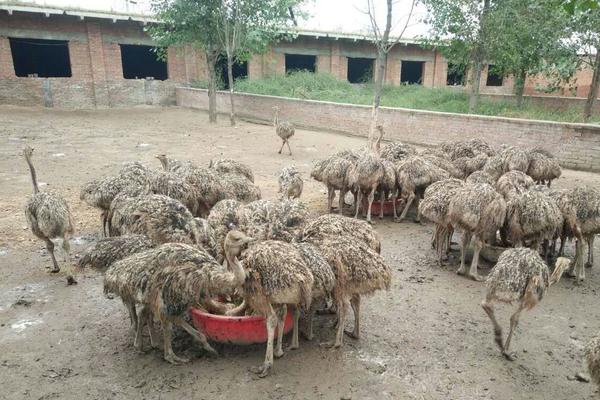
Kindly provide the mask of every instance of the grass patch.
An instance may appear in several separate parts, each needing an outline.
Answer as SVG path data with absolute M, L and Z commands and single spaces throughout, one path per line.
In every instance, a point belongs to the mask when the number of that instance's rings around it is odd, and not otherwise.
M 236 91 L 258 94 L 355 104 L 371 104 L 373 92 L 372 84 L 357 85 L 337 79 L 332 75 L 323 73 L 295 72 L 284 76 L 280 75 L 255 80 L 241 79 L 236 81 Z M 428 88 L 418 85 L 404 85 L 400 86 L 384 86 L 381 102 L 382 106 L 407 108 L 424 110 L 459 113 L 468 113 L 468 95 L 464 91 L 451 88 Z M 481 99 L 475 113 L 481 115 L 510 117 L 543 120 L 570 122 L 582 122 L 582 116 L 583 108 L 574 107 L 564 110 L 559 110 L 532 104 L 526 100 L 521 108 L 509 101 Z M 594 115 L 591 122 L 596 124 L 600 123 L 600 115 Z

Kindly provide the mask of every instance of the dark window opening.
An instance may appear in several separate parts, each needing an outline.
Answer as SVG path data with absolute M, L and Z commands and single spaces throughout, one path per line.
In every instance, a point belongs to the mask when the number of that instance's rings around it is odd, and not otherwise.
M 502 86 L 503 84 L 503 77 L 501 73 L 497 70 L 495 68 L 493 65 L 488 65 L 488 71 L 486 83 L 486 86 Z
M 406 84 L 422 84 L 423 76 L 424 64 L 426 63 L 419 61 L 401 61 L 401 83 Z
M 68 41 L 21 38 L 9 38 L 15 73 L 17 77 L 72 77 L 68 43 Z
M 347 74 L 347 78 L 350 83 L 362 83 L 371 82 L 373 79 L 373 72 L 374 60 L 369 58 L 348 58 Z
M 464 86 L 466 78 L 466 68 L 462 65 L 453 64 L 449 63 L 447 73 L 447 83 L 446 81 L 447 86 Z
M 134 45 L 120 44 L 123 75 L 125 79 L 139 79 L 152 78 L 158 80 L 165 80 L 168 78 L 167 65 L 166 61 L 158 59 L 155 48 L 151 46 L 139 45 Z
M 285 69 L 286 73 L 297 71 L 301 71 L 316 72 L 316 56 L 312 55 L 285 54 Z
M 229 89 L 229 81 L 227 69 L 227 57 L 224 55 L 220 55 L 217 61 L 217 71 L 220 71 L 220 82 L 218 83 L 218 87 L 224 89 Z M 238 79 L 242 78 L 246 78 L 248 75 L 248 64 L 245 60 L 244 62 L 234 62 L 233 66 L 232 71 L 234 82 Z

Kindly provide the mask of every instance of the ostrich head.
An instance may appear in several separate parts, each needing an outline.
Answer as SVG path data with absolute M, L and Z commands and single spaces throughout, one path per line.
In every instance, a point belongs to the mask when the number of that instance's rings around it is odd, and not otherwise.
M 34 148 L 30 147 L 31 146 L 26 145 L 23 150 L 23 154 L 26 159 L 29 160 L 30 160 L 33 154 Z
M 556 259 L 554 270 L 550 276 L 549 285 L 552 285 L 558 282 L 561 278 L 564 272 L 569 268 L 570 264 L 570 260 L 564 257 L 560 257 Z
M 166 154 L 158 154 L 154 156 L 160 161 L 164 169 L 167 170 L 168 168 L 168 158 Z
M 224 246 L 226 252 L 235 257 L 239 256 L 245 248 L 247 244 L 256 240 L 237 230 L 231 230 L 227 235 L 225 239 Z

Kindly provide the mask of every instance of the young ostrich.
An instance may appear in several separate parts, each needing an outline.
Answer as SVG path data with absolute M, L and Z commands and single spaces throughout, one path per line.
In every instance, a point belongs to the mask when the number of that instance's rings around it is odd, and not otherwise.
M 482 170 L 486 163 L 489 158 L 486 153 L 480 153 L 472 157 L 461 157 L 456 159 L 452 161 L 453 165 L 461 172 L 462 178 L 465 178 L 478 171 Z
M 391 284 L 391 271 L 382 256 L 378 254 L 361 241 L 357 241 L 348 236 L 328 236 L 324 239 L 306 238 L 305 241 L 316 246 L 327 260 L 335 275 L 335 286 L 333 291 L 335 300 L 338 320 L 337 330 L 335 340 L 332 345 L 336 348 L 342 346 L 346 316 L 346 303 L 350 303 L 354 313 L 354 330 L 346 333 L 357 340 L 360 336 L 360 308 L 361 296 L 369 295 L 378 290 L 384 289 L 388 290 Z
M 405 159 L 418 153 L 417 149 L 413 146 L 402 143 L 395 142 L 391 142 L 383 146 L 381 150 L 381 158 L 395 163 L 399 162 Z
M 243 285 L 245 301 L 255 312 L 266 317 L 266 324 L 268 336 L 265 358 L 263 365 L 253 370 L 262 378 L 268 375 L 273 366 L 273 357 L 281 357 L 283 353 L 282 344 L 283 326 L 288 305 L 296 308 L 301 307 L 306 311 L 310 309 L 314 279 L 312 274 L 305 261 L 302 253 L 296 245 L 279 241 L 268 240 L 251 245 L 243 254 L 240 260 L 247 273 L 246 279 Z M 274 352 L 274 336 L 276 327 L 278 331 L 278 343 Z
M 436 166 L 419 156 L 415 156 L 409 158 L 402 162 L 396 165 L 397 180 L 403 197 L 408 195 L 403 211 L 397 221 L 401 221 L 405 218 L 408 211 L 414 200 L 418 211 L 419 202 L 423 195 L 426 188 L 433 183 L 441 180 L 450 178 L 448 172 Z M 417 211 L 415 222 L 420 222 L 420 215 Z
M 494 186 L 497 180 L 491 175 L 488 173 L 484 171 L 480 170 L 481 171 L 476 171 L 466 177 L 465 182 L 470 184 L 485 183 Z
M 63 238 L 63 247 L 65 259 L 65 263 L 69 262 L 69 253 L 70 249 L 69 240 L 74 231 L 71 213 L 68 204 L 61 195 L 52 191 L 40 191 L 38 186 L 36 172 L 31 160 L 34 149 L 26 145 L 23 151 L 24 157 L 29 167 L 33 186 L 33 195 L 27 202 L 25 208 L 25 214 L 32 232 L 37 237 L 46 243 L 46 247 L 52 259 L 53 267 L 50 272 L 55 273 L 59 272 L 60 268 L 56 260 L 54 253 L 54 244 L 51 239 L 59 238 Z M 69 283 L 75 283 L 70 275 L 67 279 Z
M 289 144 L 289 140 L 295 133 L 295 129 L 294 125 L 287 121 L 279 121 L 279 114 L 280 108 L 277 106 L 273 107 L 274 113 L 274 121 L 273 123 L 276 130 L 276 134 L 281 138 L 282 142 L 281 147 L 278 152 L 280 155 L 286 143 L 290 154 L 288 155 L 292 155 L 291 149 Z
M 377 190 L 380 194 L 380 210 L 379 219 L 383 219 L 384 215 L 384 202 L 388 196 L 390 197 L 393 205 L 393 215 L 394 219 L 397 219 L 397 211 L 396 206 L 398 193 L 398 189 L 395 166 L 393 162 L 382 158 L 381 161 L 384 173 L 382 178 L 377 187 Z
M 141 330 L 149 314 L 154 319 L 161 321 L 163 332 L 164 357 L 169 363 L 178 364 L 190 361 L 175 355 L 172 348 L 172 324 L 180 327 L 201 343 L 204 348 L 211 353 L 217 354 L 208 343 L 206 337 L 187 323 L 184 318 L 190 307 L 212 300 L 213 296 L 230 294 L 244 283 L 246 276 L 246 272 L 237 258 L 241 252 L 252 239 L 241 232 L 235 230 L 228 233 L 225 242 L 225 253 L 227 261 L 227 268 L 221 265 L 215 261 L 213 257 L 204 251 L 190 246 L 182 245 L 173 253 L 163 255 L 168 258 L 165 267 L 160 269 L 151 277 L 141 313 L 142 320 L 138 327 L 138 336 L 141 341 Z
M 248 166 L 238 161 L 232 159 L 222 158 L 215 161 L 211 160 L 209 164 L 209 167 L 222 174 L 234 174 L 243 176 L 249 180 L 250 182 L 254 183 L 254 175 L 252 169 Z
M 431 185 L 425 190 L 423 199 L 419 204 L 419 213 L 427 219 L 435 223 L 436 227 L 432 240 L 432 244 L 435 248 L 438 257 L 438 261 L 441 267 L 444 255 L 447 254 L 450 248 L 450 242 L 454 229 L 449 220 L 449 208 L 450 202 L 456 191 L 465 184 L 462 180 L 451 178 L 436 182 Z
M 186 206 L 193 216 L 200 216 L 200 205 L 199 201 L 200 195 L 197 189 L 178 174 L 176 173 L 164 171 L 156 171 L 150 185 L 150 193 L 155 194 L 164 195 L 179 201 Z
M 380 144 L 384 134 L 383 126 L 378 125 L 377 129 L 379 133 L 377 140 L 374 145 L 370 143 L 371 148 L 361 154 L 356 163 L 349 168 L 347 173 L 348 175 L 347 179 L 350 187 L 357 193 L 357 198 L 355 216 L 357 219 L 362 203 L 363 192 L 367 194 L 368 205 L 367 214 L 367 222 L 371 223 L 371 209 L 377 187 L 384 176 L 384 170 L 381 158 L 379 154 L 380 150 Z
M 529 154 L 526 150 L 513 146 L 507 146 L 498 153 L 503 161 L 503 172 L 511 171 L 513 170 L 520 171 L 526 173 L 529 168 L 530 159 L 529 158 Z
M 224 250 L 224 245 L 226 236 L 230 230 L 234 229 L 240 226 L 239 215 L 240 215 L 240 211 L 243 206 L 239 201 L 231 199 L 226 199 L 218 202 L 211 210 L 207 218 L 208 225 L 209 225 L 214 233 L 216 244 L 216 256 L 217 262 L 222 263 L 225 255 Z
M 126 236 L 109 237 L 101 239 L 87 249 L 82 257 L 78 260 L 78 267 L 83 268 L 89 265 L 92 268 L 104 272 L 113 264 L 118 261 L 133 254 L 150 249 L 154 246 L 150 240 L 144 235 L 124 235 Z
M 279 188 L 278 193 L 280 193 L 282 198 L 298 198 L 301 196 L 303 189 L 303 180 L 301 175 L 298 170 L 294 167 L 286 167 L 282 169 L 278 178 L 278 182 Z
M 193 162 L 189 161 L 181 161 L 174 159 L 170 158 L 165 154 L 159 154 L 155 156 L 160 162 L 162 166 L 164 171 L 178 173 L 183 173 L 197 167 Z
M 332 205 L 336 190 L 339 190 L 339 196 L 338 211 L 341 216 L 343 213 L 344 199 L 346 194 L 350 188 L 348 176 L 350 171 L 358 160 L 359 155 L 352 151 L 343 151 L 332 155 L 324 161 L 324 165 L 321 173 L 322 181 L 326 186 L 328 191 L 327 200 L 327 208 L 328 212 L 332 212 Z M 315 176 L 315 169 L 311 175 Z
M 562 275 L 569 268 L 569 260 L 560 256 L 556 261 L 554 269 L 551 275 L 546 264 L 536 250 L 520 247 L 521 248 L 508 249 L 502 253 L 487 279 L 487 295 L 481 305 L 493 324 L 495 341 L 504 356 L 511 361 L 515 359 L 515 355 L 509 351 L 512 335 L 519 321 L 520 313 L 524 310 L 529 310 L 536 306 L 542 299 L 548 288 L 559 281 Z M 517 309 L 510 319 L 510 329 L 507 339 L 503 344 L 502 330 L 495 317 L 493 306 L 495 301 L 507 303 L 518 302 Z
M 488 184 L 466 184 L 457 190 L 449 203 L 449 223 L 456 229 L 462 231 L 461 250 L 461 264 L 456 274 L 466 275 L 475 280 L 482 280 L 477 271 L 479 254 L 485 242 L 490 242 L 495 240 L 498 229 L 503 226 L 506 214 L 506 201 Z M 474 238 L 474 252 L 470 269 L 467 273 L 465 261 L 465 254 L 472 237 Z
M 597 386 L 600 390 L 600 335 L 591 339 L 586 345 L 584 349 L 584 353 L 590 375 L 593 381 Z
M 221 174 L 219 177 L 222 189 L 221 199 L 235 199 L 243 203 L 246 203 L 261 199 L 261 193 L 260 188 L 245 177 L 245 176 L 232 173 L 225 174 Z
M 379 255 L 381 251 L 381 239 L 379 235 L 371 225 L 363 221 L 333 214 L 329 214 L 320 216 L 307 223 L 303 231 L 302 240 L 314 242 L 321 240 L 343 236 L 365 243 L 365 244 Z
M 538 250 L 542 241 L 549 241 L 553 239 L 563 224 L 563 217 L 557 202 L 545 193 L 538 190 L 529 190 L 521 194 L 515 195 L 507 202 L 506 217 L 504 228 L 508 239 L 515 247 L 528 246 L 534 250 Z
M 511 170 L 502 175 L 497 181 L 495 187 L 496 191 L 502 195 L 507 202 L 512 197 L 523 193 L 535 184 L 532 178 L 527 175 L 523 172 L 516 170 Z
M 543 150 L 539 149 L 530 150 L 528 154 L 530 161 L 527 173 L 536 183 L 542 184 L 546 183 L 548 187 L 550 187 L 552 180 L 559 178 L 561 176 L 562 172 L 559 162 L 554 156 Z

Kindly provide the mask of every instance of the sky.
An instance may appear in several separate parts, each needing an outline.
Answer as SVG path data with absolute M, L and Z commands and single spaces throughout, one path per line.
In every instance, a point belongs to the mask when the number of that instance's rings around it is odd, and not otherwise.
M 365 12 L 367 7 L 367 0 L 308 0 L 304 8 L 309 16 L 306 20 L 298 22 L 301 28 L 352 33 L 368 33 L 370 29 L 369 18 Z M 127 12 L 127 7 L 132 11 L 148 9 L 149 0 L 129 0 L 129 5 L 126 0 L 24 0 L 29 3 L 33 2 L 40 5 L 75 7 L 84 9 Z M 410 38 L 425 35 L 427 31 L 426 25 L 421 22 L 425 16 L 425 12 L 422 6 L 417 5 L 414 10 L 410 21 L 403 37 Z M 393 18 L 393 34 L 399 34 L 406 23 L 412 0 L 394 0 Z M 372 0 L 376 12 L 378 24 L 383 27 L 385 20 L 386 0 Z

